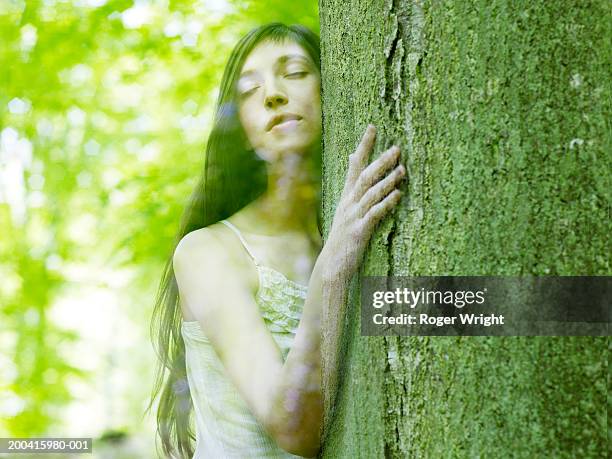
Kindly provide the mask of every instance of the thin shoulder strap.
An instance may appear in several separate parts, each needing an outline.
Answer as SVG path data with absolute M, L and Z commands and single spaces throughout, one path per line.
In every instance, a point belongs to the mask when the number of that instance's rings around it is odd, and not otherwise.
M 227 226 L 235 233 L 250 256 L 253 260 L 256 266 L 257 264 L 258 266 L 258 262 L 256 258 L 250 249 L 248 245 L 240 232 L 233 224 L 226 220 L 221 220 L 221 222 Z

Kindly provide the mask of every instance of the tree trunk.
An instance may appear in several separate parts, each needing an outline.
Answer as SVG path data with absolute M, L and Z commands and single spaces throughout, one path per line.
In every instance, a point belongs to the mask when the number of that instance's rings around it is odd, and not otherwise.
M 324 121 L 324 225 L 326 235 L 342 188 L 348 159 L 369 121 L 379 128 L 374 156 L 395 142 L 400 146 L 409 177 L 399 209 L 378 227 L 360 275 L 610 275 L 610 180 L 609 90 L 610 12 L 609 2 L 482 1 L 320 0 Z M 360 337 L 358 277 L 351 290 L 343 348 L 344 355 L 334 414 L 327 426 L 322 457 L 607 457 L 607 384 L 608 337 Z

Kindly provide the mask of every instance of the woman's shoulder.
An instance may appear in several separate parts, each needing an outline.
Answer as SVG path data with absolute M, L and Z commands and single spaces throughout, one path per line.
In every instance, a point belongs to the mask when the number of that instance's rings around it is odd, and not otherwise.
M 190 232 L 183 236 L 175 248 L 174 257 L 187 258 L 201 254 L 206 253 L 208 258 L 215 256 L 222 258 L 232 258 L 233 247 L 223 224 L 220 221 L 206 227 L 197 229 Z
M 219 239 L 215 232 L 209 228 L 200 228 L 184 235 L 175 247 L 173 257 L 175 264 L 180 261 L 187 261 L 200 253 L 204 251 L 217 251 L 221 248 Z
M 223 237 L 223 233 L 219 228 L 224 225 L 220 222 L 218 222 L 208 226 L 191 231 L 183 236 L 177 245 L 177 250 L 179 249 L 183 250 L 186 248 L 192 249 L 200 247 L 214 246 L 222 241 Z
M 218 273 L 222 271 L 225 275 L 237 276 L 248 281 L 250 285 L 259 278 L 251 265 L 250 259 L 244 257 L 244 252 L 241 248 L 240 243 L 226 226 L 221 221 L 209 226 L 191 231 L 181 238 L 174 251 L 173 260 L 175 268 L 188 267 L 197 267 L 200 272 L 212 270 Z

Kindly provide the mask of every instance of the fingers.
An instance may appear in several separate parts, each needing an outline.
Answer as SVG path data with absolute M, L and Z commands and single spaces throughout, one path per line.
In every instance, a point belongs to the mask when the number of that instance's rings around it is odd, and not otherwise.
M 347 185 L 352 185 L 357 179 L 367 163 L 368 158 L 376 139 L 376 129 L 374 125 L 369 124 L 355 152 L 349 155 L 349 166 L 347 176 Z
M 359 203 L 359 215 L 364 216 L 372 206 L 379 202 L 395 188 L 405 176 L 406 172 L 404 166 L 400 164 L 382 180 L 377 183 L 364 194 Z
M 401 196 L 401 192 L 396 189 L 388 195 L 381 201 L 375 205 L 371 207 L 364 217 L 365 222 L 368 227 L 372 228 L 391 210 L 398 204 Z
M 364 170 L 360 174 L 355 184 L 355 198 L 359 199 L 376 183 L 385 175 L 388 170 L 396 164 L 400 156 L 399 148 L 397 146 L 393 146 L 374 161 Z

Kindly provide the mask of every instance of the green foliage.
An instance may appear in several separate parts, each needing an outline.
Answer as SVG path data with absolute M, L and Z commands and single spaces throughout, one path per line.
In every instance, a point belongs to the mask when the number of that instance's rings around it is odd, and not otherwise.
M 251 1 L 130 1 L 118 0 L 30 1 L 10 0 L 0 4 L 0 134 L 0 356 L 0 436 L 71 435 L 76 424 L 90 437 L 114 428 L 138 432 L 153 379 L 154 356 L 149 342 L 148 321 L 163 263 L 169 257 L 181 212 L 203 165 L 202 153 L 210 126 L 217 86 L 229 51 L 239 36 L 258 24 L 271 21 L 305 24 L 318 31 L 317 2 Z M 79 407 L 89 412 L 85 420 L 76 419 Z M 89 401 L 86 394 L 99 393 L 99 399 Z M 152 440 L 151 422 L 144 435 Z

